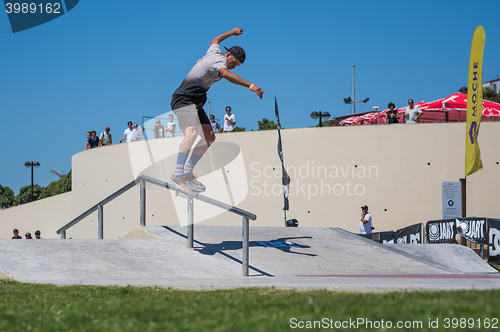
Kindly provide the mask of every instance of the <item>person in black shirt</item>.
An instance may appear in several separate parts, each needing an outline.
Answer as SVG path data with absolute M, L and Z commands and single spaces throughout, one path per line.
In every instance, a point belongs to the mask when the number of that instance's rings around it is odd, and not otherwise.
M 398 112 L 395 108 L 395 104 L 391 102 L 388 105 L 389 110 L 387 111 L 385 116 L 386 120 L 386 124 L 389 123 L 399 123 L 399 116 Z

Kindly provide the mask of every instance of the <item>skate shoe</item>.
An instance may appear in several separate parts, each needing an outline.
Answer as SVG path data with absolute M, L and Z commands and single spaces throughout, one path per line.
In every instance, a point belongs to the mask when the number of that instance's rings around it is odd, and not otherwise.
M 192 191 L 196 193 L 197 192 L 203 192 L 207 189 L 206 188 L 201 182 L 197 180 L 197 176 L 194 174 L 190 174 L 192 175 L 186 176 L 182 178 L 185 183 L 190 189 Z

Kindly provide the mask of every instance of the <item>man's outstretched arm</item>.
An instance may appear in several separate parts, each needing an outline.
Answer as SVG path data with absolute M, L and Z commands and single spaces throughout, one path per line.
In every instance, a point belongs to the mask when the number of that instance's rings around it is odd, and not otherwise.
M 239 28 L 235 28 L 231 30 L 214 38 L 211 42 L 211 44 L 219 44 L 226 39 L 231 36 L 238 36 L 242 34 L 243 30 L 244 29 Z
M 255 92 L 262 100 L 263 93 L 263 90 L 259 87 L 255 85 L 250 83 L 237 75 L 229 71 L 229 69 L 225 68 L 220 68 L 219 72 L 223 78 L 227 79 L 229 82 L 249 88 L 251 85 L 251 91 Z

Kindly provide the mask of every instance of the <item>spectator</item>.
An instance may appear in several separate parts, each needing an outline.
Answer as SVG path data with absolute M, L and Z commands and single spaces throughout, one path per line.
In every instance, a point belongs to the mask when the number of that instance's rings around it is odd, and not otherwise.
M 99 138 L 96 137 L 96 131 L 91 131 L 91 136 L 88 141 L 90 149 L 95 148 L 99 146 Z
M 364 204 L 361 208 L 362 210 L 360 223 L 359 228 L 360 226 L 360 234 L 371 234 L 372 232 L 372 217 L 368 212 L 368 206 Z
M 164 126 L 162 125 L 160 120 L 159 119 L 155 121 L 157 122 L 153 128 L 154 133 L 155 137 L 155 139 L 158 138 L 164 138 Z
M 219 124 L 215 119 L 215 117 L 212 113 L 210 116 L 210 120 L 213 132 L 216 133 L 220 133 L 220 129 L 221 129 Z
M 109 126 L 105 128 L 105 132 L 101 133 L 100 138 L 100 146 L 107 146 L 112 144 L 112 136 L 110 133 L 110 128 Z
M 41 234 L 40 230 L 37 230 L 35 233 L 35 239 L 42 239 L 44 238 L 41 238 Z
M 90 149 L 89 139 L 91 138 L 91 131 L 90 131 L 86 133 L 87 137 L 87 140 L 85 146 L 86 146 L 86 150 Z
M 171 137 L 175 137 L 175 133 L 176 125 L 174 122 L 174 118 L 172 114 L 170 114 L 169 117 L 169 124 L 168 122 L 166 128 L 165 132 L 165 136 L 168 138 Z
M 399 123 L 399 114 L 397 110 L 395 110 L 395 104 L 391 102 L 388 105 L 389 110 L 386 112 L 385 116 L 386 124 L 389 123 L 389 124 L 394 123 Z
M 232 132 L 236 123 L 235 115 L 233 114 L 231 114 L 231 108 L 232 107 L 228 106 L 226 108 L 226 114 L 224 117 L 224 132 Z
M 31 233 L 27 232 L 25 235 L 25 239 L 32 239 Z
M 408 106 L 405 111 L 405 116 L 407 120 L 406 123 L 418 123 L 419 118 L 422 114 L 422 112 L 418 107 L 414 106 L 414 104 L 413 99 L 409 99 L 408 102 Z
M 138 125 L 139 124 L 135 123 L 134 124 L 133 136 L 132 141 L 139 141 L 143 140 L 143 133 L 141 129 Z
M 133 141 L 133 130 L 132 123 L 130 120 L 128 123 L 128 128 L 124 131 L 124 135 L 122 139 L 119 141 L 120 143 L 125 140 L 126 140 L 127 143 Z
M 19 231 L 18 229 L 14 229 L 13 231 L 13 235 L 12 239 L 21 239 L 23 238 L 19 235 Z

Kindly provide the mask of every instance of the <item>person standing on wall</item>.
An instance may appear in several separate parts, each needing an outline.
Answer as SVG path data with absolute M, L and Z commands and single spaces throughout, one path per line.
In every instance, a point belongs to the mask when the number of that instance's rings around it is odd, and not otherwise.
M 235 115 L 233 114 L 231 114 L 231 108 L 232 107 L 228 106 L 226 108 L 226 114 L 224 117 L 224 132 L 232 132 L 236 123 Z

